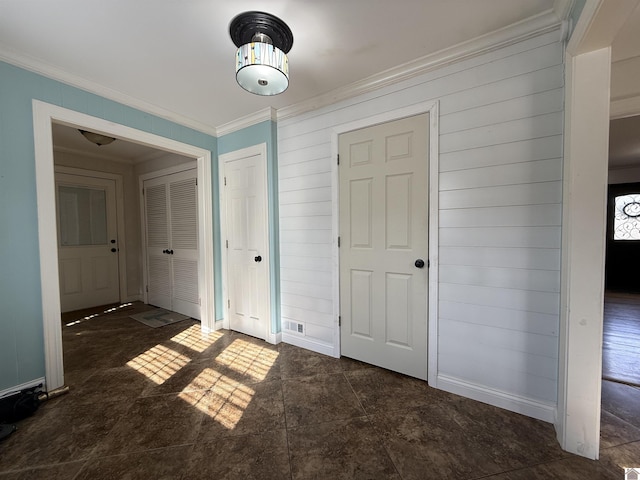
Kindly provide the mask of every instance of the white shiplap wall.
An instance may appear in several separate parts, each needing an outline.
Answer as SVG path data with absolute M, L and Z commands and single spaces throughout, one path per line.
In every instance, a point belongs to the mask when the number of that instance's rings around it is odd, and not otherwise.
M 558 30 L 476 57 L 462 61 L 353 99 L 278 122 L 279 179 L 282 300 L 283 326 L 288 319 L 305 325 L 304 337 L 283 330 L 283 340 L 326 353 L 333 353 L 337 324 L 334 316 L 332 242 L 338 233 L 332 230 L 332 196 L 333 188 L 331 141 L 334 127 L 421 102 L 440 101 L 439 138 L 439 259 L 438 378 L 445 384 L 455 384 L 457 392 L 474 392 L 477 398 L 549 420 L 556 403 L 558 352 L 563 106 L 563 48 Z

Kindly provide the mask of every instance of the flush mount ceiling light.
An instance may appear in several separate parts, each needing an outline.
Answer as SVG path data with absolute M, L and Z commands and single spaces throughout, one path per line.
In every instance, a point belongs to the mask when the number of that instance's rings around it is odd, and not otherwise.
M 236 55 L 236 80 L 241 87 L 250 92 L 259 95 L 276 95 L 285 91 L 289 83 L 289 68 L 287 55 L 293 43 L 293 36 L 291 30 L 282 20 L 268 13 L 253 11 L 238 14 L 231 22 L 229 28 L 231 39 L 238 48 Z
M 107 145 L 111 143 L 116 140 L 116 138 L 107 136 L 100 134 L 80 129 L 77 130 L 89 141 L 99 146 Z

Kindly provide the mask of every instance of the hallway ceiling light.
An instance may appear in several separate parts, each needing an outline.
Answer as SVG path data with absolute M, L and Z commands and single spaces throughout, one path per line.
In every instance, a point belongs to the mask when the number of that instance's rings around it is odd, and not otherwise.
M 238 48 L 236 55 L 236 80 L 241 87 L 254 94 L 268 96 L 280 94 L 287 89 L 289 82 L 289 67 L 287 55 L 293 44 L 293 36 L 291 30 L 282 20 L 268 13 L 253 11 L 238 14 L 231 22 L 229 29 L 231 39 Z
M 78 129 L 79 132 L 89 141 L 99 146 L 106 145 L 111 143 L 116 140 L 116 138 L 84 130 Z

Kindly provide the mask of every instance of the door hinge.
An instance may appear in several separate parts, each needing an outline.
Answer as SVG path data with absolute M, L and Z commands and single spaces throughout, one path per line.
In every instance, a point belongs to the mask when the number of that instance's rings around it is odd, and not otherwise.
M 226 247 L 228 250 L 229 247 L 229 243 L 227 239 L 226 241 Z
M 341 324 L 341 316 L 338 316 L 338 325 L 340 328 Z
M 224 184 L 226 187 L 227 183 L 227 180 L 225 175 L 224 180 Z
M 228 298 L 228 308 L 230 308 L 230 301 Z
M 146 189 L 142 188 L 142 193 L 143 197 L 145 194 L 145 190 Z
M 337 158 L 337 165 L 341 164 L 340 163 L 340 157 L 338 153 Z
M 340 248 L 341 243 L 341 239 L 340 236 L 338 236 L 337 243 L 338 248 Z
M 196 187 L 198 185 L 198 181 L 196 177 L 195 182 Z

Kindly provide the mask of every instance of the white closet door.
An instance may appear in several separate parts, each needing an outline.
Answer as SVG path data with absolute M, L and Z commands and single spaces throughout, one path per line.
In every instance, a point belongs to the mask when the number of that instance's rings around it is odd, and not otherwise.
M 172 310 L 200 320 L 200 312 L 198 282 L 198 218 L 197 201 L 196 170 L 174 175 L 169 184 L 170 212 L 171 222 L 170 226 L 172 275 Z M 186 178 L 181 178 L 186 174 L 190 175 Z
M 343 355 L 425 380 L 427 375 L 428 199 L 428 115 L 421 115 L 342 134 L 339 138 L 340 167 L 340 293 L 342 322 L 341 333 L 341 349 Z
M 198 218 L 196 169 L 151 179 L 144 182 L 147 248 L 148 303 L 198 319 L 201 319 L 198 277 L 199 268 L 198 259 Z
M 171 268 L 170 257 L 167 253 L 169 242 L 168 190 L 165 178 L 145 181 L 145 192 L 146 236 L 147 245 L 146 246 L 148 275 L 148 302 L 153 305 L 171 310 Z

